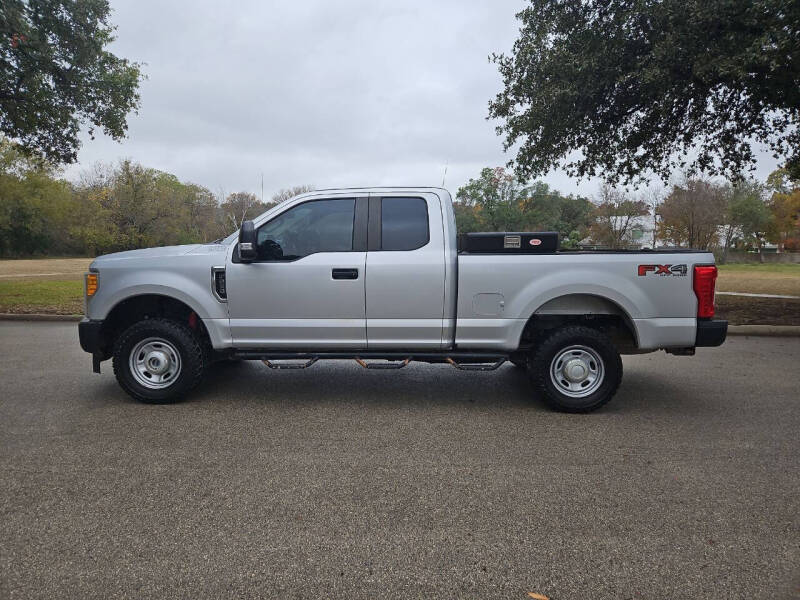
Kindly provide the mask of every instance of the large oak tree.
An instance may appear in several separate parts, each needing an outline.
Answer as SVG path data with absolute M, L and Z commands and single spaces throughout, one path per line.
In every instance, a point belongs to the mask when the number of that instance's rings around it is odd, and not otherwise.
M 0 133 L 15 141 L 28 153 L 37 154 L 57 163 L 70 163 L 76 160 L 81 126 L 86 125 L 91 135 L 97 127 L 115 139 L 122 139 L 127 129 L 127 114 L 139 106 L 138 86 L 142 77 L 140 65 L 116 56 L 106 48 L 114 40 L 113 27 L 109 23 L 109 5 L 107 0 L 1 0 L 0 5 Z
M 505 136 L 505 148 L 516 150 L 515 168 L 522 179 L 537 176 L 558 165 L 574 176 L 602 176 L 610 181 L 637 182 L 648 169 L 666 180 L 675 169 L 738 177 L 754 164 L 758 145 L 766 146 L 795 172 L 800 172 L 800 4 L 794 0 L 533 0 L 517 16 L 521 23 L 520 34 L 509 55 L 495 55 L 505 87 L 490 104 L 489 116 L 501 120 L 497 133 Z

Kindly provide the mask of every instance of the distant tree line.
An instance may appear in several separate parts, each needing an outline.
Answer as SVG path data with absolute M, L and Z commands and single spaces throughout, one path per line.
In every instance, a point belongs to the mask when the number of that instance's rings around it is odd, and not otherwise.
M 542 182 L 526 184 L 502 168 L 484 168 L 478 178 L 472 179 L 457 191 L 455 208 L 459 232 L 516 230 L 521 231 L 556 231 L 560 233 L 562 248 L 601 247 L 614 249 L 658 245 L 720 250 L 723 262 L 730 248 L 761 250 L 766 242 L 775 243 L 780 251 L 800 251 L 800 182 L 792 180 L 787 169 L 778 169 L 763 183 L 745 179 L 734 183 L 694 177 L 675 183 L 664 191 L 639 194 L 604 184 L 594 199 L 562 194 Z M 645 222 L 653 235 L 645 245 L 634 234 Z
M 694 248 L 719 250 L 721 260 L 725 262 L 730 248 L 761 251 L 766 243 L 775 244 L 777 251 L 800 251 L 800 181 L 792 181 L 788 170 L 781 168 L 770 174 L 765 183 L 744 179 L 733 183 L 699 178 L 689 178 L 672 186 L 665 198 L 655 208 L 658 226 L 656 235 L 665 243 Z
M 213 240 L 235 231 L 244 219 L 254 217 L 282 200 L 313 188 L 305 186 L 282 190 L 265 203 L 253 194 L 244 192 L 215 194 L 203 186 L 182 182 L 174 175 L 146 167 L 126 159 L 115 165 L 98 165 L 83 173 L 76 184 L 59 178 L 57 169 L 46 161 L 23 152 L 7 141 L 0 141 L 0 256 L 11 257 L 46 255 L 83 255 L 87 256 L 152 246 L 194 243 Z
M 480 231 L 559 231 L 562 248 L 596 247 L 615 248 L 638 247 L 651 244 L 720 249 L 722 261 L 731 247 L 761 249 L 767 241 L 777 244 L 781 251 L 800 251 L 800 182 L 793 181 L 786 170 L 778 169 L 763 184 L 748 180 L 734 184 L 690 177 L 659 194 L 642 195 L 604 184 L 594 198 L 562 194 L 541 181 L 525 183 L 503 168 L 484 168 L 476 179 L 470 179 L 456 194 L 455 210 L 459 232 Z M 223 237 L 239 228 L 243 220 L 256 216 L 275 204 L 314 188 L 304 185 L 282 190 L 263 202 L 251 192 L 215 193 L 200 185 L 180 181 L 176 176 L 126 160 L 114 165 L 96 165 L 83 173 L 77 182 L 65 181 L 51 163 L 26 153 L 7 140 L 0 140 L 0 257 L 46 256 L 89 256 L 144 247 L 204 242 Z M 645 222 L 656 239 L 644 242 L 633 235 Z

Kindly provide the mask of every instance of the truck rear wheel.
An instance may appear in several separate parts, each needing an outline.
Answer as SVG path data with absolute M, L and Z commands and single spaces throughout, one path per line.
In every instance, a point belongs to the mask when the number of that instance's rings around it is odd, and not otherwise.
M 598 408 L 608 402 L 616 392 L 621 381 L 623 369 L 620 354 L 608 336 L 593 328 L 582 326 L 568 326 L 552 331 L 533 351 L 529 365 L 529 374 L 534 387 L 550 407 L 560 411 L 574 413 L 589 412 Z
M 177 401 L 196 386 L 202 378 L 206 362 L 202 342 L 187 325 L 168 319 L 147 319 L 131 326 L 120 335 L 114 344 L 113 365 L 115 375 L 121 387 L 136 400 L 148 403 L 171 403 Z

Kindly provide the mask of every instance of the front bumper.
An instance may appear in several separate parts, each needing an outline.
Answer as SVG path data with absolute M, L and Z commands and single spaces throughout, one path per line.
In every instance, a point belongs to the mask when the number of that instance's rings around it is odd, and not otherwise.
M 103 320 L 92 320 L 84 317 L 79 323 L 78 328 L 80 345 L 83 350 L 89 353 L 102 353 L 102 334 Z
M 712 347 L 719 346 L 725 341 L 728 327 L 728 321 L 724 320 L 698 319 L 697 326 L 695 347 Z

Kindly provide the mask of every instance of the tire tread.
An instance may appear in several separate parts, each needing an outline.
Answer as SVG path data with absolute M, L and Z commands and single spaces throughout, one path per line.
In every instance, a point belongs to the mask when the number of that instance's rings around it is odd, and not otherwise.
M 113 356 L 113 370 L 119 384 L 125 392 L 138 401 L 155 404 L 176 402 L 197 387 L 203 379 L 208 362 L 208 354 L 205 350 L 202 341 L 188 325 L 167 318 L 152 318 L 137 322 L 121 333 L 115 342 Z M 180 384 L 175 389 L 171 386 L 163 390 L 148 390 L 129 380 L 128 356 L 124 355 L 126 348 L 145 332 L 163 335 L 178 343 L 182 362 L 182 371 L 179 377 Z
M 570 325 L 553 330 L 533 351 L 529 364 L 529 376 L 535 390 L 551 408 L 562 412 L 577 413 L 585 413 L 593 411 L 606 404 L 615 394 L 621 382 L 623 373 L 622 361 L 618 351 L 609 337 L 598 329 L 581 325 Z M 605 380 L 600 388 L 603 392 L 598 399 L 583 406 L 565 403 L 558 393 L 550 390 L 550 363 L 552 359 L 551 353 L 574 343 L 581 343 L 592 347 L 605 353 L 613 353 L 613 364 L 608 365 L 608 359 L 604 356 Z

